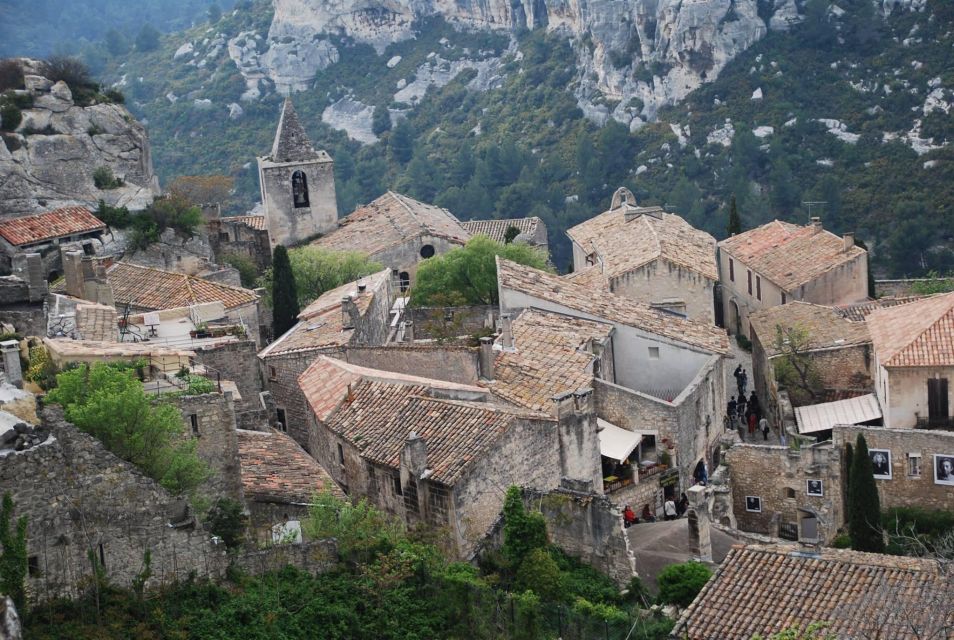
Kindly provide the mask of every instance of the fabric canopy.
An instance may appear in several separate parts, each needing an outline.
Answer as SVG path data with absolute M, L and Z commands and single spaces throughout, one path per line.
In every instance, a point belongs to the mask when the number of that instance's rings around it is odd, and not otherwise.
M 600 450 L 602 456 L 620 461 L 625 460 L 640 443 L 643 435 L 620 428 L 602 419 L 598 419 Z

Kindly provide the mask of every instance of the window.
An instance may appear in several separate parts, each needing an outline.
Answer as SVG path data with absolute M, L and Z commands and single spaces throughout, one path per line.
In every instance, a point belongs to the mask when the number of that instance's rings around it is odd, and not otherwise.
M 337 446 L 338 460 L 339 464 L 343 465 L 344 463 L 344 457 L 342 444 L 338 443 Z
M 760 276 L 756 276 L 756 296 L 758 300 L 761 300 L 761 281 Z
M 399 275 L 399 283 L 400 289 L 402 293 L 406 292 L 409 288 L 410 284 L 410 276 L 408 272 L 402 271 Z
M 752 296 L 753 290 L 753 283 L 752 272 L 749 270 L 747 270 L 747 286 L 748 294 Z
M 105 569 L 106 565 L 105 564 L 105 559 L 104 546 L 102 542 L 98 546 L 99 558 L 101 567 Z
M 276 367 L 272 366 L 269 366 L 269 379 L 275 381 L 273 380 L 277 380 L 277 371 Z
M 28 556 L 28 575 L 31 577 L 38 577 L 40 574 L 39 561 L 38 556 Z
M 197 414 L 190 414 L 189 417 L 192 432 L 195 437 L 199 437 L 200 433 L 199 432 L 199 423 Z
M 734 282 L 734 260 L 731 258 L 729 258 L 729 277 L 730 281 Z
M 286 413 L 283 408 L 277 408 L 277 420 L 279 425 L 282 432 L 287 432 L 287 424 Z
M 400 475 L 393 475 L 393 483 L 394 493 L 399 496 L 403 496 L 403 492 L 401 482 Z
M 796 494 L 796 493 L 795 489 L 791 488 L 785 488 L 785 497 L 788 498 L 795 498 Z
M 292 191 L 294 208 L 300 208 L 309 207 L 309 195 L 306 176 L 303 171 L 297 170 L 292 175 Z
M 907 457 L 907 475 L 911 477 L 921 477 L 921 457 L 920 453 L 909 453 Z
M 652 359 L 659 359 L 660 356 L 659 351 L 659 347 L 650 347 L 648 348 L 649 354 L 649 358 Z
M 787 303 L 787 297 L 785 292 L 781 292 L 781 304 L 783 304 L 783 305 Z
M 420 256 L 425 259 L 435 256 L 435 248 L 431 245 L 427 244 L 422 246 L 420 250 Z

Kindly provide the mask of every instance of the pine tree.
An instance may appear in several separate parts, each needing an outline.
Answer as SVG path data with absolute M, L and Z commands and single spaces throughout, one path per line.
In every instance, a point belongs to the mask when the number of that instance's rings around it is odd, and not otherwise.
M 848 519 L 851 548 L 855 550 L 879 553 L 884 553 L 884 542 L 880 522 L 881 513 L 879 497 L 873 473 L 873 468 L 865 439 L 859 433 L 850 472 L 849 489 L 849 506 Z
M 280 245 L 275 248 L 273 255 L 273 275 L 272 292 L 273 314 L 273 334 L 276 338 L 284 334 L 296 324 L 299 311 L 297 288 L 287 251 L 284 246 Z
M 2 508 L 0 508 L 0 591 L 10 596 L 21 617 L 26 613 L 26 603 L 25 580 L 28 570 L 26 535 L 27 521 L 26 516 L 21 516 L 14 524 L 13 519 L 14 503 L 9 493 L 5 493 L 2 500 Z
M 736 199 L 734 194 L 731 199 L 728 220 L 727 231 L 728 237 L 742 232 L 742 228 L 740 216 L 737 209 Z

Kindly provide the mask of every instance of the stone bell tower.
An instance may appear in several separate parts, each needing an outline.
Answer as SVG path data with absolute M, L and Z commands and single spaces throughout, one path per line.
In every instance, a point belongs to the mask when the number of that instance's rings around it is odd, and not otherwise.
M 290 99 L 285 98 L 274 142 L 270 155 L 258 158 L 259 175 L 262 201 L 271 247 L 279 245 L 292 246 L 336 228 L 338 216 L 333 171 L 333 160 L 327 152 L 314 149 L 298 118 Z

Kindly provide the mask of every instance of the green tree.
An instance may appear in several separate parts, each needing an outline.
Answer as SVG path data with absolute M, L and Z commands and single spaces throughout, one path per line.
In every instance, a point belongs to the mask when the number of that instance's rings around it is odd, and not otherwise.
M 26 600 L 25 581 L 28 571 L 28 564 L 26 538 L 27 528 L 27 516 L 20 516 L 14 525 L 13 519 L 14 503 L 9 493 L 4 493 L 0 510 L 0 592 L 10 596 L 21 616 L 26 615 Z
M 216 3 L 214 2 L 208 6 L 207 13 L 208 19 L 211 24 L 214 24 L 220 21 L 222 17 L 222 8 Z
M 393 520 L 363 499 L 354 504 L 336 497 L 325 489 L 313 497 L 307 520 L 303 521 L 303 530 L 312 539 L 327 539 L 332 538 L 336 539 L 339 555 L 346 560 L 356 562 L 368 562 L 394 548 L 403 538 L 401 527 Z
M 515 575 L 514 586 L 517 592 L 532 591 L 546 601 L 559 601 L 564 594 L 562 572 L 547 548 L 537 548 L 530 551 L 521 563 Z
M 208 512 L 206 520 L 209 529 L 212 534 L 221 537 L 227 548 L 235 548 L 244 540 L 245 528 L 247 520 L 242 504 L 230 498 L 220 498 L 213 505 Z
M 727 236 L 731 237 L 731 236 L 742 233 L 742 225 L 740 216 L 738 210 L 735 196 L 733 195 L 731 198 L 730 202 L 727 227 Z
M 511 244 L 520 234 L 520 229 L 515 226 L 511 225 L 505 230 L 504 237 L 504 244 Z
M 414 156 L 414 140 L 416 134 L 408 119 L 404 118 L 393 129 L 389 139 L 389 150 L 392 158 L 402 165 L 407 163 Z
M 372 117 L 372 131 L 375 135 L 379 136 L 391 129 L 391 121 L 390 114 L 387 108 L 382 106 L 375 106 Z
M 502 552 L 512 567 L 519 568 L 533 550 L 545 550 L 548 545 L 548 540 L 545 520 L 542 514 L 538 512 L 527 512 L 524 505 L 520 488 L 511 485 L 507 491 L 503 508 L 504 524 L 504 540 Z
M 713 574 L 704 564 L 693 561 L 666 566 L 657 577 L 657 582 L 659 586 L 659 600 L 664 603 L 677 605 L 683 607 L 689 606 Z
M 454 249 L 440 256 L 434 257 L 421 263 L 418 268 L 416 285 L 412 288 L 412 302 L 422 306 L 427 306 L 440 295 L 458 295 L 464 303 L 490 305 L 498 303 L 498 293 L 495 256 L 500 257 L 539 269 L 547 269 L 547 259 L 543 252 L 526 244 L 520 243 L 504 245 L 485 236 L 475 236 L 463 247 Z
M 124 34 L 116 29 L 111 29 L 105 33 L 104 41 L 106 48 L 112 56 L 117 56 L 125 54 L 130 50 L 130 43 Z
M 197 457 L 194 439 L 186 439 L 181 414 L 173 404 L 149 397 L 131 368 L 98 363 L 65 371 L 57 376 L 57 387 L 48 394 L 48 401 L 62 405 L 67 419 L 83 431 L 95 437 L 113 454 L 136 465 L 174 495 L 189 495 L 194 498 L 196 489 L 208 476 L 208 467 Z
M 283 245 L 279 245 L 274 249 L 272 272 L 273 276 L 272 285 L 273 327 L 273 334 L 276 338 L 284 334 L 296 324 L 298 315 L 300 310 L 295 275 L 291 266 L 287 249 Z
M 156 28 L 149 24 L 144 24 L 136 36 L 136 49 L 141 52 L 148 52 L 158 49 L 160 41 L 160 33 Z
M 354 251 L 335 251 L 310 245 L 295 248 L 287 251 L 297 294 L 298 308 L 302 309 L 327 291 L 369 275 L 379 272 L 383 269 L 382 265 L 369 259 L 366 254 Z M 263 276 L 267 286 L 271 289 L 274 283 L 275 265 Z
M 873 473 L 873 468 L 864 435 L 858 434 L 850 474 L 849 486 L 848 523 L 852 549 L 877 553 L 883 553 L 885 548 L 880 519 L 881 515 L 879 495 Z

